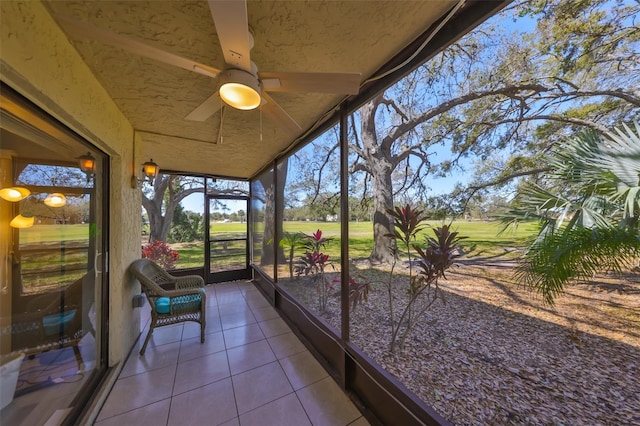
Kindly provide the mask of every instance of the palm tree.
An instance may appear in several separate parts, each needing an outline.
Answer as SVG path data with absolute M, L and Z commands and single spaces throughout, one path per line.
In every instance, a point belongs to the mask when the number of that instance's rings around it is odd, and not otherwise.
M 294 257 L 295 249 L 304 247 L 304 244 L 307 240 L 307 236 L 301 232 L 292 233 L 290 232 L 283 232 L 282 238 L 279 243 L 280 247 L 285 248 L 289 247 L 289 255 L 288 260 L 289 266 L 290 278 L 293 278 L 293 261 Z
M 627 126 L 602 136 L 591 130 L 581 133 L 550 154 L 548 160 L 551 171 L 546 177 L 546 186 L 530 183 L 523 185 L 516 199 L 518 209 L 512 211 L 504 221 L 507 227 L 524 218 L 537 218 L 541 225 L 539 233 L 521 260 L 516 272 L 517 279 L 525 285 L 539 292 L 547 303 L 553 304 L 555 297 L 562 293 L 566 284 L 579 280 L 589 280 L 596 272 L 605 270 L 620 271 L 630 267 L 632 262 L 640 256 L 640 237 L 638 233 L 638 225 L 640 213 L 640 125 L 635 122 L 635 132 Z

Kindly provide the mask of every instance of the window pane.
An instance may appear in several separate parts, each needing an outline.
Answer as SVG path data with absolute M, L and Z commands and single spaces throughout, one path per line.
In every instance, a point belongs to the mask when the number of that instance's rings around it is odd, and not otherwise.
M 85 274 L 88 266 L 90 234 L 89 213 L 90 208 L 89 195 L 71 195 L 65 196 L 66 204 L 60 207 L 49 207 L 42 202 L 48 194 L 37 194 L 33 194 L 21 204 L 21 210 L 24 214 L 33 213 L 36 218 L 32 227 L 20 230 L 19 245 L 23 294 L 33 294 L 56 290 L 68 285 Z
M 274 256 L 273 246 L 275 235 L 274 225 L 275 199 L 273 179 L 273 169 L 261 173 L 251 184 L 251 213 L 252 221 L 251 225 L 252 241 L 252 264 L 262 270 L 264 273 L 273 278 L 273 254 Z
M 247 203 L 246 199 L 236 199 L 210 198 L 210 221 L 209 225 L 210 253 L 210 273 L 225 271 L 243 269 L 247 268 L 247 238 L 246 215 Z
M 204 264 L 204 178 L 185 175 L 172 175 L 160 173 L 156 178 L 154 184 L 144 183 L 143 188 L 143 233 L 142 237 L 143 257 L 149 258 L 166 269 L 202 268 Z M 165 226 L 168 221 L 170 226 Z
M 279 261 L 278 284 L 313 312 L 327 320 L 336 331 L 341 329 L 340 322 L 341 307 L 340 300 L 340 194 L 338 132 L 336 127 L 325 133 L 309 144 L 294 153 L 281 163 L 278 172 L 278 182 L 284 183 L 282 200 L 284 204 L 281 229 L 278 235 L 279 249 Z

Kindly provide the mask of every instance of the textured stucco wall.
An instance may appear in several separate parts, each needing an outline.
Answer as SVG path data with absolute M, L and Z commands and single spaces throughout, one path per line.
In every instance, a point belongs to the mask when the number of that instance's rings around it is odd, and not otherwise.
M 132 309 L 132 296 L 139 292 L 139 284 L 135 284 L 127 272 L 128 265 L 140 255 L 140 191 L 130 187 L 133 149 L 132 127 L 101 86 L 39 1 L 18 2 L 2 0 L 0 4 L 0 78 L 8 84 L 109 155 L 111 172 L 109 193 L 110 213 L 109 249 L 110 307 L 109 330 L 110 334 L 109 351 L 109 364 L 113 366 L 125 358 L 139 333 L 139 310 Z

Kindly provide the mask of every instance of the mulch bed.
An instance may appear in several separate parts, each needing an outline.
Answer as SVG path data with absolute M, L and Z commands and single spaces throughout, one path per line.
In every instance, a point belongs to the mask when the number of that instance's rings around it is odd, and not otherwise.
M 591 283 L 571 286 L 553 307 L 543 304 L 539 297 L 518 286 L 511 278 L 512 262 L 463 261 L 440 282 L 445 301 L 438 300 L 428 311 L 400 350 L 393 354 L 389 352 L 390 332 L 386 289 L 379 284 L 371 291 L 367 302 L 358 306 L 351 316 L 350 336 L 352 341 L 420 398 L 451 422 L 462 425 L 601 425 L 640 424 L 640 276 L 637 272 L 619 276 L 598 275 Z M 299 283 L 284 286 L 311 307 L 318 304 L 314 287 Z M 324 318 L 339 330 L 339 308 L 337 298 L 332 298 Z

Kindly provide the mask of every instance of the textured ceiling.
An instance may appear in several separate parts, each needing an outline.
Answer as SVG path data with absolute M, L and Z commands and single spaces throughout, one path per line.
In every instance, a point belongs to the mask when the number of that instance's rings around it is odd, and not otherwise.
M 226 107 L 222 124 L 222 144 L 217 140 L 221 119 L 220 111 L 201 123 L 183 119 L 216 90 L 217 79 L 141 57 L 120 49 L 74 35 L 68 37 L 89 67 L 142 138 L 144 160 L 151 156 L 163 169 L 245 178 L 252 176 L 296 139 L 260 114 L 259 110 L 241 111 Z M 365 80 L 451 8 L 456 1 L 296 1 L 248 1 L 248 22 L 254 34 L 255 44 L 250 57 L 262 72 L 357 72 Z M 207 1 L 55 1 L 46 3 L 52 14 L 63 14 L 219 69 L 224 68 L 224 61 Z M 296 120 L 304 132 L 342 100 L 344 95 L 272 92 L 271 96 Z

